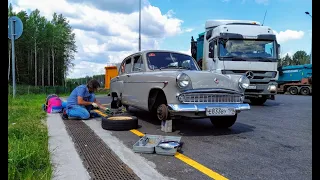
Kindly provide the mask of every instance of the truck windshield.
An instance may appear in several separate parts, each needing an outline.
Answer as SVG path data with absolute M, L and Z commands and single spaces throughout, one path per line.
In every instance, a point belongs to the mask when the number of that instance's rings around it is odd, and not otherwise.
M 169 52 L 150 52 L 146 54 L 149 69 L 153 70 L 156 69 L 180 69 L 195 70 L 199 70 L 199 69 L 194 59 L 190 56 L 182 54 Z
M 226 60 L 230 59 L 231 60 L 234 58 L 245 60 L 269 61 L 276 61 L 275 42 L 276 41 L 266 40 L 242 40 L 230 39 L 228 40 L 220 40 L 219 43 L 219 58 Z

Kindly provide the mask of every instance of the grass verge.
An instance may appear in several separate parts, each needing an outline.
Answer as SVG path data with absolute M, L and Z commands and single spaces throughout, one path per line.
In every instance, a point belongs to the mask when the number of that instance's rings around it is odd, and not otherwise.
M 8 180 L 29 179 L 39 180 L 42 179 L 51 179 L 52 172 L 52 168 L 50 160 L 50 153 L 48 149 L 48 133 L 45 119 L 46 115 L 41 106 L 45 102 L 46 95 L 33 95 L 25 95 L 17 96 L 14 100 L 10 95 L 8 98 Z

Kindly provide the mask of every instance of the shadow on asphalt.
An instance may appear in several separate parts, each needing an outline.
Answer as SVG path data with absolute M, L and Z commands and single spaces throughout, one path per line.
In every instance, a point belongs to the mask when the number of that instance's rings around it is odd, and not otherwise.
M 139 110 L 132 107 L 130 107 L 129 112 L 131 114 L 134 116 L 138 117 L 140 121 L 141 120 L 142 120 L 149 123 L 150 123 L 154 125 L 161 125 L 161 122 L 155 119 L 152 119 L 152 117 L 151 113 L 150 113 L 146 111 Z
M 281 105 L 281 103 L 273 101 L 267 101 L 267 102 L 261 105 L 253 105 L 249 103 L 250 106 L 255 107 L 255 106 L 260 107 L 270 107 L 277 106 Z
M 194 119 L 190 120 L 186 119 L 178 119 L 173 121 L 174 125 L 174 129 L 179 135 L 184 136 L 218 136 L 235 134 L 239 134 L 249 132 L 254 130 L 255 128 L 254 126 L 250 126 L 246 124 L 236 122 L 233 126 L 227 129 L 222 129 L 216 128 L 212 125 L 211 121 L 207 118 L 205 119 Z M 129 112 L 134 116 L 138 117 L 140 121 L 141 120 L 148 123 L 152 124 L 156 126 L 160 126 L 161 122 L 157 120 L 152 119 L 149 117 L 152 117 L 150 113 L 145 111 L 141 111 L 134 108 L 130 108 Z M 141 126 L 140 124 L 138 130 Z
M 226 129 L 215 128 L 211 123 L 209 119 L 196 119 L 192 120 L 179 120 L 175 122 L 175 130 L 180 132 L 178 134 L 182 136 L 218 136 L 239 134 L 253 131 L 255 128 L 254 126 L 250 126 L 242 123 L 237 123 L 237 122 L 232 126 L 230 128 Z

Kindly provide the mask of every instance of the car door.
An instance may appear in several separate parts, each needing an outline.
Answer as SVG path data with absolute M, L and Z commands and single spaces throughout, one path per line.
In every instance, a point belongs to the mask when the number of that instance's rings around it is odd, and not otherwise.
M 118 97 L 121 97 L 123 102 L 124 85 L 124 81 L 125 82 L 127 76 L 126 73 L 126 68 L 125 68 L 127 64 L 128 59 L 132 58 L 131 57 L 129 58 L 125 58 L 127 59 L 123 60 L 119 68 L 118 72 L 118 76 L 114 77 L 116 78 L 111 79 L 110 84 L 110 92 L 114 92 L 117 93 Z M 131 61 L 129 64 L 130 65 Z M 128 66 L 127 68 L 129 68 Z
M 145 66 L 143 62 L 142 55 L 140 54 L 136 54 L 132 56 L 133 67 L 132 72 L 128 78 L 130 79 L 130 93 L 132 94 L 131 105 L 137 107 L 141 109 L 148 110 L 148 98 L 149 90 L 147 86 L 149 84 L 144 80 L 146 80 L 145 73 Z
M 122 76 L 121 74 L 120 78 L 123 83 L 122 98 L 122 103 L 130 105 L 131 103 L 132 95 L 130 91 L 131 87 L 130 78 L 129 78 L 131 74 L 132 68 L 132 56 L 128 56 L 124 61 L 124 66 L 122 70 Z

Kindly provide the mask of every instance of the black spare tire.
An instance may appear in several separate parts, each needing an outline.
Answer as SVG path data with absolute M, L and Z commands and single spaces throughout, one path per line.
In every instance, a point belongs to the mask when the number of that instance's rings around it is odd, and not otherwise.
M 106 117 L 102 117 L 101 124 L 102 128 L 106 130 L 114 130 L 118 131 L 136 129 L 138 126 L 138 118 L 134 116 L 132 116 L 125 114 L 121 114 L 119 115 L 108 116 Z

